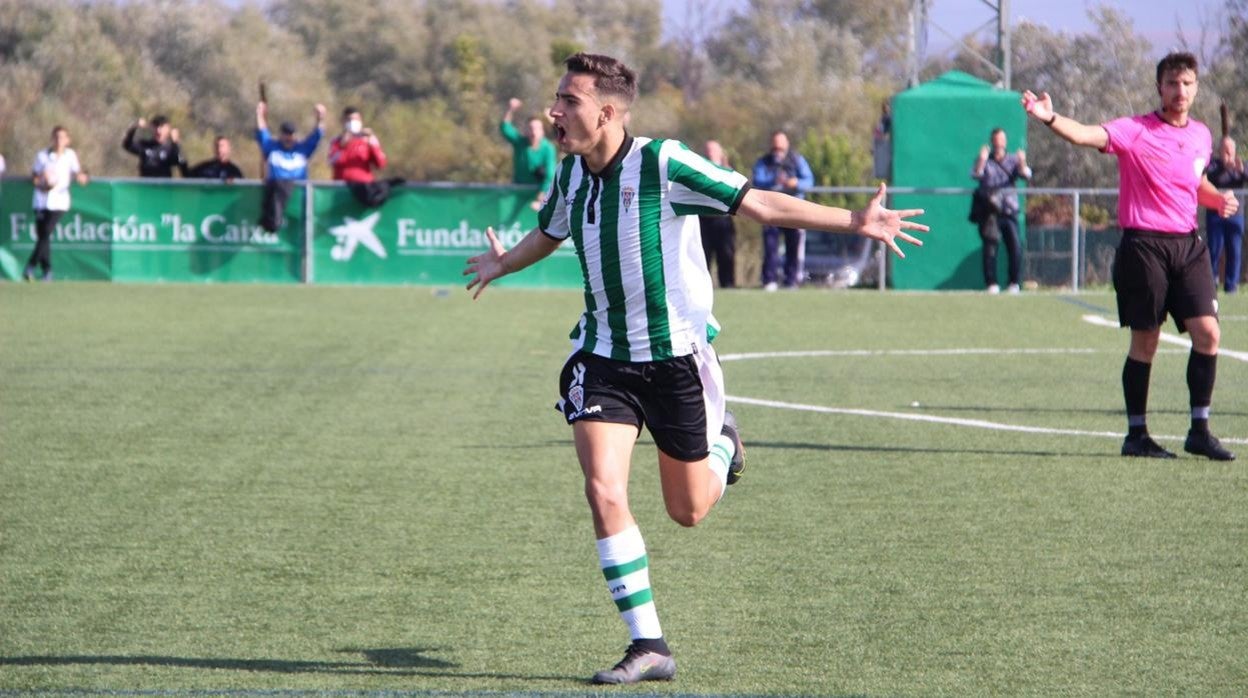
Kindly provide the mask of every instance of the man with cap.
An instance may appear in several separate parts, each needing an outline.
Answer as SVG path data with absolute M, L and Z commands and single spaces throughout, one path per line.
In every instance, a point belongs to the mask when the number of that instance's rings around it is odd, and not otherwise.
M 276 232 L 284 223 L 284 210 L 294 181 L 307 179 L 309 159 L 319 144 L 324 132 L 325 107 L 322 103 L 316 105 L 314 110 L 316 125 L 306 138 L 298 140 L 296 136 L 297 130 L 292 122 L 283 122 L 279 128 L 280 136 L 275 140 L 269 132 L 267 120 L 267 103 L 259 102 L 256 111 L 256 139 L 262 150 L 266 180 L 265 193 L 260 225 L 270 232 Z

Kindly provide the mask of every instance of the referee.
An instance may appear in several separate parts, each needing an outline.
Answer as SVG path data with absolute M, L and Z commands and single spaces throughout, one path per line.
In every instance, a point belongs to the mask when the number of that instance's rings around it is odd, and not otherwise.
M 1129 428 L 1120 453 L 1126 457 L 1175 458 L 1148 435 L 1146 416 L 1151 365 L 1167 313 L 1173 317 L 1180 332 L 1189 332 L 1192 344 L 1186 375 L 1190 395 L 1191 425 L 1183 450 L 1224 462 L 1235 458 L 1208 429 L 1220 334 L 1209 251 L 1196 229 L 1197 206 L 1202 205 L 1230 217 L 1239 207 L 1232 193 L 1219 193 L 1203 174 L 1212 152 L 1212 138 L 1207 126 L 1188 115 L 1198 89 L 1198 65 L 1190 53 L 1170 53 L 1157 64 L 1156 82 L 1161 108 L 1147 114 L 1119 118 L 1099 125 L 1085 125 L 1054 111 L 1050 95 L 1025 91 L 1022 100 L 1026 112 L 1072 144 L 1096 148 L 1117 157 L 1120 177 L 1118 211 L 1123 236 L 1115 256 L 1113 272 L 1120 326 L 1131 327 L 1131 343 L 1121 376 Z

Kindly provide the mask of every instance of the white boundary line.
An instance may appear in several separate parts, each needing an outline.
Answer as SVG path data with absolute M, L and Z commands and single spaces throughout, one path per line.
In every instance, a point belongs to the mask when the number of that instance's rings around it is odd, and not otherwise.
M 1122 432 L 1109 432 L 1048 428 L 1006 424 L 983 420 L 956 418 L 922 414 L 881 411 L 852 408 L 839 408 L 728 395 L 725 399 L 737 403 L 774 408 L 818 413 L 895 419 L 1003 431 L 1050 435 L 1099 437 L 1120 439 L 1124 437 Z M 1186 436 L 1153 435 L 1154 439 L 1174 441 L 1182 441 Z M 1248 444 L 1248 439 L 1240 438 L 1220 438 L 1223 443 Z
M 1088 314 L 1081 317 L 1085 322 L 1102 327 L 1119 328 L 1118 323 L 1099 315 Z M 1162 332 L 1160 336 L 1161 341 L 1181 346 L 1190 349 L 1191 345 L 1190 340 L 1180 336 Z M 1248 353 L 1230 350 L 1219 347 L 1218 355 L 1248 363 Z
M 1088 354 L 1103 353 L 1105 350 L 1087 348 L 1079 349 L 1051 348 L 1043 349 L 950 348 L 952 349 L 908 350 L 813 350 L 741 353 L 725 354 L 718 356 L 721 362 L 728 361 L 780 358 L 848 357 L 893 356 L 952 356 L 975 355 L 1061 354 Z

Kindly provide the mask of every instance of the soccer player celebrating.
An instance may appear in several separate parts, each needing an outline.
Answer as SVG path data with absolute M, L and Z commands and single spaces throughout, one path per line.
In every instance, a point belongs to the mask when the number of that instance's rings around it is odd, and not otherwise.
M 695 526 L 741 475 L 744 455 L 733 417 L 726 412 L 722 372 L 710 343 L 719 329 L 711 313 L 712 284 L 701 246 L 698 214 L 743 214 L 772 226 L 853 232 L 881 241 L 903 257 L 896 240 L 922 244 L 905 231 L 926 231 L 926 226 L 907 220 L 922 210 L 894 211 L 883 208 L 884 185 L 862 212 L 826 207 L 776 192 L 751 189 L 744 175 L 713 165 L 678 141 L 635 137 L 626 130 L 629 108 L 637 93 L 636 75 L 612 57 L 580 53 L 568 57 L 551 112 L 557 143 L 567 153 L 539 215 L 539 225 L 508 251 L 488 229 L 490 249 L 469 259 L 464 274 L 473 276 L 466 286 L 477 298 L 491 281 L 542 260 L 570 236 L 583 271 L 586 308 L 572 333 L 573 351 L 561 373 L 559 406 L 572 429 L 607 587 L 633 639 L 622 661 L 592 677 L 595 683 L 630 683 L 673 678 L 676 666 L 662 633 L 651 591 L 646 547 L 628 505 L 627 487 L 632 451 L 643 423 L 656 441 L 663 497 L 669 516 L 682 526 Z
M 1092 147 L 1117 156 L 1120 178 L 1118 212 L 1123 235 L 1115 256 L 1113 275 L 1120 325 L 1131 328 L 1130 348 L 1121 374 L 1129 428 L 1120 453 L 1126 457 L 1175 458 L 1148 435 L 1146 413 L 1151 367 L 1167 312 L 1174 318 L 1180 332 L 1189 332 L 1192 342 L 1187 368 L 1192 423 L 1183 450 L 1224 462 L 1235 458 L 1210 432 L 1208 425 L 1221 331 L 1216 314 L 1215 286 L 1206 242 L 1197 234 L 1196 213 L 1199 204 L 1231 216 L 1239 207 L 1232 193 L 1219 193 L 1203 174 L 1213 149 L 1209 128 L 1188 116 L 1198 89 L 1197 60 L 1189 53 L 1171 53 L 1157 64 L 1156 82 L 1161 108 L 1148 114 L 1120 118 L 1098 125 L 1086 125 L 1055 112 L 1050 95 L 1025 91 L 1022 100 L 1026 112 L 1074 145 Z

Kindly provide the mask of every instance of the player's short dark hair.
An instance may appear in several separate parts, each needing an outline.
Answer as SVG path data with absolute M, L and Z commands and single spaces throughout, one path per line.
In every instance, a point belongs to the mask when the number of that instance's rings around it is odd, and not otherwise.
M 158 128 L 170 122 L 167 117 L 163 115 L 157 115 L 152 118 L 150 123 L 152 128 Z
M 990 138 L 994 137 L 998 133 L 1004 134 L 1005 132 L 1003 128 L 999 126 L 993 128 L 990 132 Z
M 349 116 L 353 114 L 360 114 L 360 110 L 353 106 L 348 106 L 343 109 L 342 114 L 342 118 L 345 119 Z
M 51 132 L 52 137 L 55 137 L 60 132 L 64 132 L 68 133 L 68 129 L 62 125 L 59 124 L 54 126 Z
M 590 75 L 594 77 L 594 85 L 600 94 L 614 96 L 622 99 L 627 104 L 631 104 L 637 96 L 637 80 L 635 72 L 617 59 L 603 55 L 579 52 L 568 57 L 564 62 L 568 72 Z
M 1164 57 L 1157 65 L 1156 74 L 1156 82 L 1160 84 L 1165 73 L 1174 70 L 1189 70 L 1198 75 L 1198 62 L 1196 58 L 1193 54 L 1186 52 L 1172 52 Z

